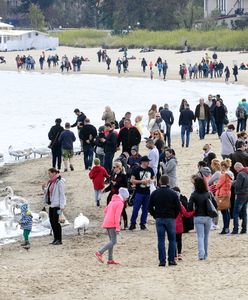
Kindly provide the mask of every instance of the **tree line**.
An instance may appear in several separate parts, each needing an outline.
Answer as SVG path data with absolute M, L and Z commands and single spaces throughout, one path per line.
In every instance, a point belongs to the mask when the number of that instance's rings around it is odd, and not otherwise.
M 43 15 L 47 26 L 51 28 L 55 28 L 60 26 L 65 27 L 89 27 L 103 29 L 108 29 L 121 30 L 137 28 L 155 30 L 169 30 L 181 28 L 186 28 L 191 29 L 195 20 L 200 20 L 203 16 L 203 0 L 19 0 L 19 6 L 15 8 L 15 13 L 23 18 L 30 18 L 30 10 L 34 12 L 34 6 L 36 9 L 35 14 L 37 18 L 37 11 Z M 6 2 L 6 0 L 0 0 L 0 7 L 2 2 Z

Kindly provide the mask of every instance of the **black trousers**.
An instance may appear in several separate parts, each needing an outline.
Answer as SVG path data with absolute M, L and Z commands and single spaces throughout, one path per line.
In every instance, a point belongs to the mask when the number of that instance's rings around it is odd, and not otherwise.
M 125 205 L 124 205 L 122 213 L 122 215 L 124 223 L 124 227 L 127 228 L 128 226 L 128 219 L 126 211 L 126 209 Z
M 176 234 L 177 249 L 177 254 L 181 254 L 182 250 L 182 233 L 178 234 Z
M 51 208 L 50 206 L 49 211 L 49 217 L 52 229 L 53 230 L 54 240 L 62 241 L 62 231 L 61 226 L 59 222 L 59 216 L 58 212 L 60 209 L 59 207 Z
M 54 147 L 56 148 L 52 148 L 52 164 L 53 168 L 56 168 L 56 164 L 57 162 L 57 167 L 60 171 L 61 167 L 61 160 L 62 152 L 61 147 Z

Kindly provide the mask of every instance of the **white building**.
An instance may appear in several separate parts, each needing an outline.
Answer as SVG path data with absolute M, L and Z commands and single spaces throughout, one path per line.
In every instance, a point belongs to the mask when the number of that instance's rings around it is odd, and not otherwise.
M 217 13 L 217 18 L 216 16 L 217 21 L 221 22 L 225 20 L 229 26 L 230 25 L 232 20 L 236 20 L 239 18 L 247 18 L 248 16 L 248 0 L 204 0 L 204 18 L 211 17 L 213 12 L 215 12 L 215 16 Z
M 0 51 L 11 51 L 18 50 L 39 49 L 56 48 L 59 44 L 58 38 L 48 36 L 48 34 L 33 30 L 14 30 L 14 26 L 4 23 L 0 22 Z

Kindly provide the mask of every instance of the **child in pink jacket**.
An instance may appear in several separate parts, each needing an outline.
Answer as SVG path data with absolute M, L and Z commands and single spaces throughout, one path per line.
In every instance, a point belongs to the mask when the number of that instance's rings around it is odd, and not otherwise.
M 98 250 L 95 254 L 98 260 L 102 263 L 104 263 L 103 257 L 102 256 L 104 252 L 108 250 L 108 259 L 107 264 L 118 264 L 117 262 L 113 260 L 113 248 L 114 246 L 117 242 L 117 233 L 119 233 L 121 229 L 120 226 L 120 219 L 124 205 L 125 200 L 129 197 L 129 193 L 127 189 L 125 188 L 120 188 L 119 190 L 119 194 L 117 195 L 113 195 L 111 200 L 106 208 L 105 207 L 104 213 L 105 215 L 102 227 L 107 229 L 110 241 L 105 245 Z

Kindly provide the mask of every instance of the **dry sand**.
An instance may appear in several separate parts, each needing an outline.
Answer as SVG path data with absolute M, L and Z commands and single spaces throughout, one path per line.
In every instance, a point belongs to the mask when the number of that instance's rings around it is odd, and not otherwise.
M 99 246 L 108 240 L 106 234 L 100 227 L 103 217 L 103 208 L 98 209 L 94 205 L 92 185 L 88 178 L 88 172 L 83 170 L 82 155 L 75 158 L 75 171 L 64 174 L 68 201 L 65 213 L 71 223 L 81 210 L 91 220 L 91 228 L 85 236 L 77 236 L 75 232 L 65 235 L 63 246 L 50 246 L 51 237 L 33 238 L 31 251 L 22 250 L 18 243 L 0 247 L 0 299 L 12 300 L 27 299 L 74 299 L 204 299 L 248 299 L 247 274 L 247 235 L 231 236 L 219 236 L 217 231 L 211 232 L 209 261 L 197 261 L 197 245 L 196 234 L 193 232 L 183 235 L 183 254 L 184 260 L 175 267 L 158 268 L 157 251 L 157 242 L 154 221 L 150 216 L 148 224 L 149 230 L 144 232 L 137 230 L 133 232 L 122 231 L 115 249 L 114 256 L 122 265 L 114 266 L 101 265 L 94 257 L 94 253 Z M 46 179 L 46 171 L 50 164 L 50 158 L 34 160 L 15 165 L 7 165 L 0 170 L 4 183 L 13 186 L 17 193 L 29 199 L 32 210 L 39 211 L 43 206 L 41 201 L 42 197 L 40 186 Z M 178 164 L 178 183 L 185 195 L 189 196 L 191 191 L 190 175 L 196 172 L 196 164 L 202 157 L 202 147 L 205 142 L 210 142 L 219 157 L 219 141 L 216 136 L 208 135 L 205 141 L 199 141 L 197 135 L 192 133 L 192 147 L 181 149 L 179 137 L 173 137 L 173 145 L 177 154 Z M 146 151 L 143 142 L 141 151 L 144 155 Z M 128 208 L 129 219 L 131 214 L 131 208 Z M 105 204 L 106 195 L 103 202 Z
M 169 66 L 167 79 L 179 79 L 179 65 L 182 63 L 199 63 L 206 52 L 212 57 L 213 51 L 196 51 L 188 53 L 176 54 L 176 50 L 155 50 L 154 52 L 146 53 L 139 53 L 139 49 L 130 49 L 128 52 L 128 57 L 135 56 L 137 59 L 129 61 L 129 72 L 125 74 L 122 73 L 121 76 L 130 76 L 149 77 L 148 67 L 145 75 L 142 71 L 141 64 L 142 57 L 146 57 L 148 65 L 151 60 L 154 64 L 159 56 L 163 59 L 167 60 Z M 69 57 L 70 61 L 74 55 L 86 57 L 91 61 L 87 62 L 83 62 L 81 73 L 88 74 L 100 74 L 117 75 L 117 70 L 115 64 L 118 57 L 122 57 L 123 52 L 119 53 L 117 49 L 110 49 L 106 51 L 112 60 L 111 66 L 111 70 L 107 71 L 106 63 L 98 63 L 96 54 L 99 49 L 97 48 L 83 48 L 63 47 L 59 47 L 54 51 L 46 51 L 46 56 L 57 53 L 60 58 L 65 54 Z M 7 62 L 6 64 L 0 64 L 0 70 L 7 70 L 12 71 L 17 69 L 16 66 L 15 58 L 17 54 L 22 55 L 32 55 L 36 62 L 35 71 L 40 71 L 38 60 L 41 53 L 41 50 L 30 50 L 32 51 L 2 52 L 0 55 L 4 55 Z M 248 53 L 243 54 L 239 52 L 218 52 L 218 58 L 226 65 L 228 65 L 231 71 L 234 63 L 238 63 L 238 67 L 242 62 L 248 63 Z M 239 83 L 248 84 L 248 71 L 239 71 L 239 75 L 238 77 Z M 43 72 L 60 72 L 59 67 L 48 69 L 47 64 L 46 65 Z M 224 82 L 224 78 L 218 78 L 216 79 L 211 79 L 213 81 Z M 158 73 L 155 67 L 155 78 L 158 78 Z M 231 75 L 230 81 L 233 81 L 233 76 Z M 210 79 L 200 79 L 203 80 L 210 80 Z M 71 70 L 70 73 L 74 73 Z
M 83 171 L 83 163 L 82 156 L 75 157 L 75 171 L 63 175 L 66 180 L 66 192 L 68 201 L 65 213 L 71 223 L 80 211 L 87 215 L 91 222 L 91 228 L 85 236 L 79 236 L 65 228 L 64 245 L 55 247 L 48 244 L 52 240 L 49 236 L 32 239 L 32 248 L 28 253 L 20 247 L 18 243 L 7 245 L 0 248 L 0 299 L 8 300 L 31 299 L 47 300 L 54 299 L 143 299 L 248 299 L 247 275 L 248 271 L 247 264 L 247 235 L 237 236 L 219 236 L 217 231 L 211 232 L 209 250 L 209 261 L 197 261 L 197 247 L 196 234 L 193 232 L 183 235 L 183 254 L 184 260 L 174 268 L 158 268 L 156 232 L 153 219 L 149 217 L 148 226 L 150 230 L 143 232 L 138 230 L 133 232 L 123 231 L 120 236 L 114 254 L 115 258 L 122 264 L 118 266 L 100 265 L 94 257 L 94 253 L 99 246 L 108 240 L 106 234 L 100 227 L 103 217 L 103 208 L 97 209 L 94 205 L 92 184 L 89 180 L 87 171 Z M 0 169 L 0 174 L 2 182 L 0 187 L 11 185 L 18 194 L 25 197 L 29 200 L 32 210 L 37 212 L 43 207 L 42 200 L 41 185 L 46 179 L 46 172 L 50 164 L 50 158 L 46 158 L 13 165 L 7 165 Z M 219 141 L 216 136 L 208 135 L 204 141 L 199 141 L 197 135 L 193 132 L 191 147 L 187 149 L 182 149 L 179 137 L 173 137 L 173 146 L 176 150 L 178 162 L 178 184 L 185 195 L 189 196 L 191 192 L 190 176 L 195 172 L 197 162 L 202 159 L 202 145 L 209 141 L 220 158 Z M 153 53 L 139 54 L 137 50 L 129 50 L 128 56 L 134 55 L 138 58 L 130 62 L 130 72 L 124 76 L 150 76 L 141 72 L 140 62 L 142 57 L 155 61 L 159 55 L 168 61 L 169 66 L 168 79 L 178 79 L 178 65 L 183 62 L 199 62 L 205 51 L 182 54 L 177 54 L 173 51 L 157 50 Z M 97 49 L 86 49 L 59 47 L 56 52 L 60 57 L 66 53 L 71 58 L 74 54 L 90 58 L 90 62 L 83 63 L 83 73 L 107 74 L 106 66 L 97 62 L 96 57 Z M 248 61 L 248 54 L 240 54 L 236 52 L 219 53 L 219 57 L 226 64 L 233 65 L 233 59 L 239 63 Z M 17 52 L 3 53 L 8 63 L 0 65 L 0 70 L 16 70 L 15 59 Z M 109 74 L 116 75 L 115 61 L 119 54 L 116 50 L 107 50 L 113 62 Z M 239 82 L 247 84 L 247 71 L 240 71 Z M 32 54 L 37 61 L 41 51 L 26 51 L 19 54 Z M 131 208 L 127 208 L 129 219 L 131 214 Z M 50 72 L 59 72 L 59 70 L 51 68 Z M 142 154 L 147 151 L 142 144 Z M 106 194 L 102 199 L 105 205 Z M 214 81 L 223 81 L 223 79 L 214 79 Z M 49 71 L 46 66 L 45 72 Z

